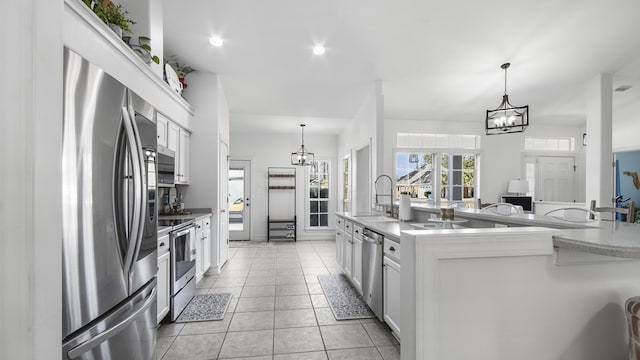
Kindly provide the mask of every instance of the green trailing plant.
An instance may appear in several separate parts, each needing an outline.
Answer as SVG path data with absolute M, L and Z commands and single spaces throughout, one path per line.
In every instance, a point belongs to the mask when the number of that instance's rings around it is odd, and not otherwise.
M 132 20 L 127 17 L 128 12 L 123 9 L 121 4 L 115 5 L 113 4 L 105 5 L 101 2 L 96 2 L 93 10 L 100 19 L 107 24 L 113 24 L 120 27 L 123 31 L 127 33 L 131 33 L 130 25 L 134 25 L 135 21 Z M 84 0 L 86 5 L 91 6 L 91 1 L 87 5 L 87 0 Z
M 160 60 L 158 56 L 151 54 L 151 46 L 149 45 L 151 38 L 144 36 L 140 36 L 138 39 L 138 44 L 130 44 L 130 37 L 126 37 L 123 39 L 140 57 L 148 63 L 152 61 L 157 64 L 159 64 Z

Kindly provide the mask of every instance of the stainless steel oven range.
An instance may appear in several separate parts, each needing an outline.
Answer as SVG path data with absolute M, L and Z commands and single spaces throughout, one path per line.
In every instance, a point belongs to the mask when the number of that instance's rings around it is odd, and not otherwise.
M 182 220 L 159 220 L 160 225 L 173 227 L 170 233 L 170 273 L 171 277 L 170 284 L 170 291 L 171 295 L 170 306 L 170 315 L 171 321 L 175 321 L 195 294 L 196 285 L 195 274 L 195 262 L 196 256 L 194 219 Z

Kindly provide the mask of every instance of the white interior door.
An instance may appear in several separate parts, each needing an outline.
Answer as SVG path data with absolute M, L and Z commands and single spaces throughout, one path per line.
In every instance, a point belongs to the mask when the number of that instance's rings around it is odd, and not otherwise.
M 573 202 L 575 199 L 575 161 L 574 157 L 538 157 L 537 162 L 538 167 L 537 176 L 537 189 L 536 194 L 537 200 L 543 201 L 564 202 Z
M 229 186 L 228 190 L 229 194 L 229 203 L 228 207 L 229 213 L 229 240 L 250 240 L 251 212 L 250 213 L 251 189 L 251 161 L 247 160 L 231 160 L 229 168 Z
M 229 237 L 229 220 L 228 205 L 229 201 L 228 180 L 229 167 L 228 152 L 228 145 L 222 141 L 220 141 L 219 165 L 220 167 L 219 183 L 220 188 L 219 197 L 219 215 L 218 240 L 218 263 L 221 267 L 228 259 Z

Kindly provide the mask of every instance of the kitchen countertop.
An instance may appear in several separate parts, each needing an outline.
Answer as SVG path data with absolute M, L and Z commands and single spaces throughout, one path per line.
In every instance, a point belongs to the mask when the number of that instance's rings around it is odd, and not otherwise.
M 172 228 L 171 226 L 158 226 L 158 238 L 162 237 L 169 234 L 171 232 Z
M 569 249 L 601 255 L 625 258 L 640 258 L 640 225 L 614 221 L 596 221 L 585 223 L 575 223 L 563 221 L 541 215 L 525 214 L 517 214 L 506 216 L 481 212 L 475 209 L 455 209 L 456 217 L 522 225 L 553 228 L 558 230 L 558 234 L 553 236 L 553 243 L 556 247 Z M 376 214 L 356 215 L 349 213 L 337 213 L 335 214 L 370 228 L 396 241 L 400 241 L 401 231 L 419 230 L 410 224 L 418 221 L 401 222 L 397 220 L 389 221 L 384 221 L 372 219 L 368 221 L 367 217 Z M 439 213 L 439 206 L 422 205 L 412 205 L 413 210 Z M 466 231 L 453 229 L 448 231 Z M 426 229 L 418 231 L 435 231 Z M 483 231 L 481 229 L 475 229 L 475 231 Z
M 185 211 L 190 211 L 192 214 L 176 215 L 159 215 L 159 219 L 173 220 L 180 219 L 192 219 L 196 220 L 200 218 L 208 216 L 212 216 L 212 208 L 194 208 L 192 209 L 185 209 Z

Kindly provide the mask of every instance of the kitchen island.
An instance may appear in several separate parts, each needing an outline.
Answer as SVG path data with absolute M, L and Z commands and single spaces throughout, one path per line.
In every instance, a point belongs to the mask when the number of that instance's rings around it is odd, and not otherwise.
M 628 297 L 640 295 L 640 225 L 603 221 L 575 224 L 535 215 L 500 216 L 465 209 L 456 211 L 455 218 L 464 218 L 471 228 L 420 230 L 410 223 L 372 220 L 347 214 L 341 214 L 398 240 L 402 250 L 400 298 L 401 359 L 624 359 L 627 352 L 627 334 L 624 303 Z M 414 206 L 414 222 L 421 224 L 440 210 L 436 207 Z M 488 227 L 499 223 L 500 228 Z

